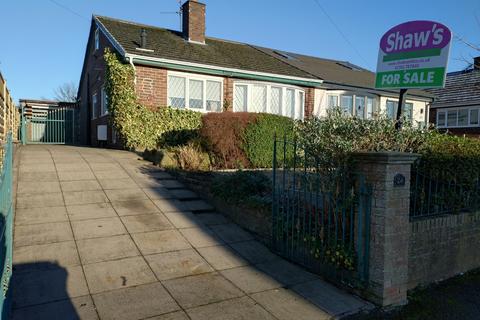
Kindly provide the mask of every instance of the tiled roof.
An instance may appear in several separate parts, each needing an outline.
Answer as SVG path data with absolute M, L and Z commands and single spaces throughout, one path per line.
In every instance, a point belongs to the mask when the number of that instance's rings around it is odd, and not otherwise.
M 214 66 L 239 69 L 247 71 L 254 71 L 312 79 L 319 79 L 306 72 L 279 60 L 247 44 L 240 43 L 216 39 L 207 37 L 204 44 L 191 43 L 185 40 L 180 32 L 161 28 L 134 23 L 106 17 L 95 16 L 127 53 L 133 54 L 137 54 L 148 57 L 152 57 L 204 64 Z M 137 48 L 140 47 L 140 34 L 142 29 L 147 30 L 147 49 L 153 49 L 153 52 L 138 51 Z
M 435 89 L 431 89 L 428 91 L 435 95 L 435 99 L 433 106 L 440 104 L 446 104 L 457 103 L 462 104 L 470 102 L 480 101 L 480 69 L 471 69 L 464 71 L 451 73 L 447 74 L 445 88 Z

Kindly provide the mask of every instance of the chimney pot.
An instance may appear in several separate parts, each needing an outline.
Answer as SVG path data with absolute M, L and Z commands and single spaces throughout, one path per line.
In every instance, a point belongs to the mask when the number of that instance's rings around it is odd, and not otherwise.
M 205 43 L 205 4 L 201 3 L 196 0 L 189 0 L 182 5 L 182 32 L 184 37 L 189 41 L 200 43 Z
M 141 42 L 140 47 L 145 49 L 147 45 L 147 31 L 143 28 L 142 28 L 140 36 L 141 40 Z

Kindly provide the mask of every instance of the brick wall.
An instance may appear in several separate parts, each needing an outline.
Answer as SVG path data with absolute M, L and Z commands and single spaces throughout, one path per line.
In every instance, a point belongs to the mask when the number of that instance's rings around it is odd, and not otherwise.
M 480 212 L 472 214 L 463 214 L 446 216 L 418 221 L 410 222 L 409 258 L 408 281 L 408 288 L 411 289 L 417 286 L 431 283 L 436 281 L 445 279 L 476 268 L 480 268 Z
M 305 118 L 309 118 L 312 116 L 314 108 L 314 100 L 315 92 L 314 88 L 304 88 L 305 92 Z
M 136 66 L 136 91 L 139 102 L 153 109 L 167 105 L 167 70 L 160 68 L 154 68 L 146 66 L 140 66 Z

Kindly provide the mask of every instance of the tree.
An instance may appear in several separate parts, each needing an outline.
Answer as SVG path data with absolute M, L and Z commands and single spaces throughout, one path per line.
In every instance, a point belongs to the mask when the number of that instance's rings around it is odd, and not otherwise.
M 54 90 L 55 100 L 65 102 L 76 102 L 77 100 L 77 92 L 78 90 L 76 85 L 72 82 L 68 82 L 61 85 L 56 89 Z

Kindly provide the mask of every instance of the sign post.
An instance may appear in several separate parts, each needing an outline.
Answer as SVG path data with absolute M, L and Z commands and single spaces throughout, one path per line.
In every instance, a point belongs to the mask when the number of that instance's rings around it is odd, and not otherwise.
M 444 87 L 446 70 L 450 48 L 452 33 L 446 26 L 440 23 L 431 21 L 410 21 L 393 27 L 382 36 L 380 43 L 375 84 L 375 88 L 382 89 L 400 89 L 399 102 L 397 110 L 397 121 L 400 122 L 407 89 L 414 88 L 420 89 Z

